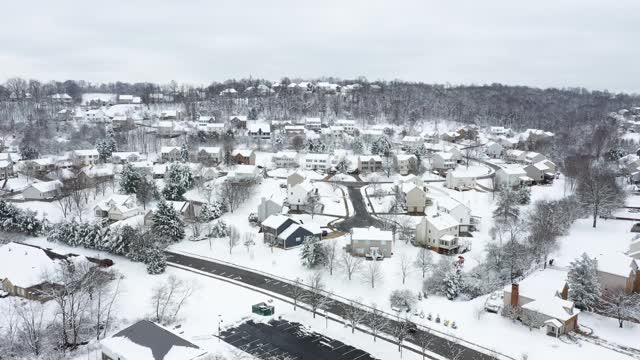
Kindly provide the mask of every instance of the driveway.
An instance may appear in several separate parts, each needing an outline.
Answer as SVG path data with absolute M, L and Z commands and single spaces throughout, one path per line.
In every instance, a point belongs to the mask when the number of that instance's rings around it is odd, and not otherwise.
M 361 189 L 364 184 L 358 183 L 350 185 L 347 189 L 349 197 L 353 205 L 354 210 L 354 214 L 350 217 L 338 224 L 336 228 L 340 231 L 347 232 L 355 227 L 366 227 L 373 226 L 380 227 L 382 226 L 382 222 L 370 215 L 364 197 L 362 196 Z

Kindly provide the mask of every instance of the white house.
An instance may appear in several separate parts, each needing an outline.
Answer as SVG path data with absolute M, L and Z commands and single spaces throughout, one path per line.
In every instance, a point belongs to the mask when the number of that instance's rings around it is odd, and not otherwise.
M 497 187 L 502 187 L 504 186 L 513 187 L 525 185 L 529 185 L 534 181 L 527 174 L 523 167 L 506 167 L 498 170 L 495 174 L 495 182 Z
M 416 156 L 412 154 L 395 154 L 395 166 L 399 174 L 404 176 L 407 175 L 411 172 L 417 170 L 418 165 Z
M 312 153 L 308 153 L 305 157 L 304 164 L 306 170 L 314 170 L 326 171 L 330 169 L 331 165 L 331 154 Z
M 524 171 L 526 172 L 527 176 L 531 178 L 533 182 L 538 183 L 542 183 L 551 181 L 555 178 L 555 173 L 551 167 L 547 165 L 547 161 L 542 161 L 535 163 L 531 164 L 524 167 Z
M 512 149 L 518 146 L 519 142 L 519 139 L 513 137 L 509 138 L 504 136 L 499 136 L 497 142 L 501 145 L 502 145 L 504 149 Z
M 525 162 L 527 152 L 520 150 L 512 149 L 510 149 L 506 151 L 505 156 L 505 160 L 513 162 Z
M 354 133 L 355 129 L 355 120 L 350 120 L 340 119 L 335 122 L 335 125 L 340 126 L 342 127 L 347 134 L 351 135 Z
M 118 104 L 132 104 L 134 96 L 132 95 L 128 95 L 124 94 L 118 96 Z
M 502 155 L 503 147 L 503 146 L 496 142 L 490 141 L 485 146 L 485 154 L 491 158 L 498 158 Z
M 261 182 L 260 170 L 257 166 L 253 165 L 240 164 L 233 167 L 233 170 L 228 172 L 227 179 L 228 181 L 237 182 Z
M 294 151 L 280 151 L 272 156 L 272 161 L 276 168 L 294 168 L 299 167 L 299 153 Z
M 255 140 L 261 139 L 262 140 L 269 140 L 271 137 L 271 123 L 260 121 L 262 122 L 255 122 L 248 124 L 248 130 L 247 132 L 249 136 Z
M 532 164 L 543 161 L 547 159 L 546 156 L 536 152 L 527 152 L 524 159 L 525 163 L 530 164 Z
M 214 133 L 220 135 L 224 133 L 226 128 L 224 123 L 208 123 L 199 122 L 196 126 L 196 131 L 201 132 L 207 135 L 213 135 Z
M 382 170 L 382 157 L 378 155 L 358 155 L 358 161 L 357 165 L 359 172 L 363 173 L 376 172 Z
M 303 181 L 303 182 L 292 186 L 288 188 L 287 193 L 287 202 L 290 209 L 295 210 L 301 210 L 309 203 L 309 198 L 317 194 L 317 189 L 308 181 Z
M 462 190 L 475 188 L 476 184 L 476 177 L 468 173 L 454 170 L 449 170 L 446 175 L 445 186 L 448 188 L 456 190 Z
M 504 136 L 510 133 L 511 129 L 500 126 L 494 126 L 490 127 L 490 134 L 494 136 Z
M 111 162 L 115 164 L 121 164 L 140 161 L 142 155 L 138 152 L 113 152 L 111 155 Z
M 180 152 L 181 154 L 181 147 L 175 146 L 165 146 L 161 147 L 161 160 L 163 163 L 180 161 L 181 159 Z
M 437 199 L 437 211 L 448 214 L 452 216 L 459 224 L 459 231 L 469 231 L 471 226 L 471 222 L 472 216 L 471 209 L 462 203 L 452 198 L 448 197 L 442 197 Z
M 350 252 L 352 256 L 362 256 L 376 260 L 391 257 L 392 253 L 393 236 L 393 232 L 379 229 L 374 227 L 362 228 L 355 227 L 351 229 Z
M 408 135 L 403 137 L 402 141 L 402 145 L 407 146 L 417 146 L 423 143 L 425 141 L 419 136 L 410 136 Z
M 305 121 L 305 128 L 311 130 L 317 131 L 321 130 L 322 124 L 322 122 L 320 118 L 306 118 Z
M 223 159 L 223 153 L 221 147 L 204 147 L 202 146 L 198 148 L 198 150 L 192 157 L 192 161 L 207 164 L 216 164 L 220 163 Z
M 416 241 L 423 245 L 445 254 L 456 253 L 459 247 L 458 241 L 459 231 L 459 222 L 449 214 L 442 212 L 425 216 L 417 226 L 416 231 Z
M 99 123 L 106 122 L 108 118 L 108 117 L 102 110 L 98 109 L 90 109 L 92 110 L 87 110 L 85 113 L 85 120 L 92 122 Z
M 95 165 L 98 162 L 99 154 L 96 149 L 88 149 L 86 150 L 76 150 L 72 151 L 71 156 L 75 163 L 81 166 Z
M 113 194 L 110 198 L 104 201 L 98 203 L 94 208 L 94 216 L 103 218 L 109 216 L 109 211 L 114 207 L 123 207 L 128 209 L 132 209 L 137 208 L 136 198 L 135 194 L 127 195 Z M 122 212 L 126 214 L 126 210 Z M 121 220 L 119 219 L 112 219 L 115 220 Z
M 448 170 L 453 169 L 457 166 L 457 162 L 454 158 L 452 153 L 448 152 L 438 152 L 433 155 L 431 162 L 432 168 L 434 170 L 444 171 Z
M 27 200 L 43 200 L 52 199 L 59 195 L 63 186 L 62 182 L 58 180 L 52 180 L 54 181 L 40 182 L 34 183 L 28 186 L 23 192 L 23 198 Z

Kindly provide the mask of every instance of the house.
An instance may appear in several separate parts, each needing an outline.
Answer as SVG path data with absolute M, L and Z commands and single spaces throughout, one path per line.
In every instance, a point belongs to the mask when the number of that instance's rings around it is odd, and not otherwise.
M 511 131 L 511 129 L 500 126 L 494 126 L 490 127 L 490 134 L 497 137 L 498 136 L 504 136 L 508 135 Z
M 136 161 L 138 162 L 134 162 L 130 163 L 132 167 L 141 173 L 142 175 L 147 176 L 154 176 L 154 166 L 153 162 L 149 161 Z
M 294 224 L 298 224 L 298 222 L 289 217 L 279 214 L 275 214 L 268 217 L 262 221 L 261 226 L 262 231 L 264 234 L 264 239 L 265 243 L 274 243 L 278 236 L 287 229 L 290 225 Z
M 257 166 L 253 165 L 245 165 L 241 164 L 233 167 L 233 170 L 229 171 L 227 175 L 227 180 L 233 182 L 261 182 L 260 170 Z
M 184 220 L 190 221 L 195 220 L 200 213 L 200 211 L 202 204 L 198 202 L 194 201 L 166 201 L 171 206 L 181 215 Z
M 112 205 L 107 212 L 107 216 L 110 220 L 117 221 L 124 220 L 140 214 L 141 210 L 138 206 L 129 207 L 122 205 Z
M 396 154 L 394 158 L 395 162 L 395 167 L 400 175 L 405 176 L 412 172 L 416 171 L 418 169 L 418 165 L 416 156 L 412 154 Z
M 317 189 L 308 181 L 303 181 L 303 182 L 292 186 L 287 189 L 287 204 L 290 209 L 299 211 L 304 209 L 308 205 L 310 197 L 317 195 Z
M 101 360 L 161 360 L 165 359 L 180 360 L 188 360 L 203 359 L 207 356 L 207 352 L 191 342 L 162 326 L 147 320 L 142 320 L 101 341 Z
M 321 171 L 326 171 L 330 169 L 331 165 L 331 155 L 329 154 L 313 153 L 309 153 L 305 155 L 304 165 L 306 170 Z
M 322 127 L 322 122 L 320 118 L 306 118 L 305 121 L 305 127 L 306 129 L 316 131 L 320 131 Z
M 111 155 L 111 162 L 115 164 L 122 164 L 135 162 L 140 161 L 142 155 L 138 152 L 113 152 Z
M 76 166 L 81 167 L 85 166 L 94 165 L 98 162 L 99 156 L 99 152 L 95 149 L 89 149 L 85 150 L 74 150 L 71 154 L 71 158 Z
M 119 95 L 117 100 L 118 104 L 132 104 L 134 99 L 134 96 L 132 95 Z
M 231 159 L 234 164 L 249 165 L 255 165 L 256 159 L 256 155 L 254 151 L 249 149 L 240 149 L 238 150 L 234 150 L 231 155 Z
M 424 141 L 422 137 L 418 136 L 411 136 L 407 135 L 406 137 L 405 135 L 401 141 L 403 146 L 408 147 L 413 146 L 417 146 L 423 144 Z
M 504 167 L 496 171 L 495 176 L 495 183 L 497 188 L 506 186 L 509 187 L 516 187 L 520 186 L 529 185 L 533 183 L 533 179 L 528 176 L 524 168 L 520 167 Z
M 510 149 L 506 151 L 505 156 L 505 160 L 512 162 L 518 162 L 522 163 L 525 162 L 527 152 L 520 150 L 512 149 Z
M 453 169 L 457 166 L 457 162 L 454 158 L 452 152 L 436 152 L 433 156 L 431 162 L 432 168 L 433 170 L 442 171 Z
M 43 274 L 56 272 L 63 261 L 64 257 L 37 247 L 18 243 L 11 242 L 0 247 L 0 289 L 13 296 L 17 296 L 29 299 L 38 300 L 42 298 L 41 291 L 56 284 L 50 284 L 42 280 Z
M 471 230 L 472 225 L 472 218 L 471 209 L 467 206 L 460 202 L 450 197 L 442 197 L 437 199 L 437 211 L 451 215 L 459 224 L 459 232 L 466 232 Z
M 446 175 L 445 186 L 450 189 L 458 190 L 462 190 L 471 189 L 476 187 L 476 177 L 468 173 L 454 170 L 449 170 Z
M 344 132 L 350 135 L 353 135 L 355 131 L 355 120 L 350 120 L 340 119 L 335 122 L 335 125 L 340 126 L 344 129 Z
M 546 156 L 536 152 L 527 152 L 525 156 L 524 162 L 528 164 L 532 164 L 540 162 L 546 160 Z
M 461 139 L 462 137 L 460 134 L 460 133 L 453 131 L 455 132 L 447 132 L 441 135 L 441 139 L 448 142 L 455 142 Z
M 213 136 L 215 134 L 220 137 L 225 131 L 226 127 L 226 125 L 222 123 L 202 123 L 200 122 L 196 124 L 196 131 L 204 134 L 209 136 Z
M 161 161 L 162 163 L 173 162 L 181 161 L 181 147 L 175 146 L 162 146 L 161 149 Z
M 362 256 L 376 260 L 393 256 L 392 255 L 393 233 L 392 231 L 385 231 L 374 227 L 362 228 L 355 227 L 351 229 L 350 236 L 350 252 L 352 256 Z
M 26 160 L 21 162 L 20 172 L 36 177 L 40 177 L 44 176 L 50 172 L 55 170 L 56 166 L 55 161 L 49 158 L 39 158 L 41 159 Z
M 464 162 L 463 161 L 464 156 L 462 152 L 458 147 L 454 146 L 451 146 L 446 148 L 446 152 L 451 153 L 452 155 L 452 160 L 456 161 L 458 163 Z
M 281 214 L 283 210 L 283 204 L 272 199 L 267 199 L 263 196 L 259 205 L 258 206 L 257 213 L 258 221 L 261 222 L 267 218 L 272 215 Z
M 193 153 L 192 157 L 192 161 L 208 165 L 216 165 L 220 163 L 223 159 L 223 155 L 221 147 L 199 147 L 197 152 Z
M 441 212 L 428 215 L 423 218 L 416 228 L 416 242 L 422 245 L 433 249 L 440 253 L 448 254 L 457 253 L 459 246 L 458 240 L 459 232 L 459 222 L 449 214 Z
M 498 158 L 502 155 L 503 147 L 503 146 L 496 142 L 490 141 L 485 144 L 485 153 L 488 157 L 493 158 Z
M 439 135 L 437 131 L 425 131 L 421 133 L 421 135 L 425 142 L 430 143 L 437 143 L 439 140 Z
M 318 225 L 313 223 L 295 223 L 290 225 L 277 235 L 276 240 L 276 245 L 284 249 L 287 249 L 302 245 L 304 241 L 311 238 L 313 239 L 320 240 L 322 235 L 322 231 Z
M 382 157 L 378 155 L 358 155 L 358 161 L 357 165 L 360 173 L 366 173 L 382 171 Z
M 127 195 L 113 194 L 110 198 L 97 204 L 94 208 L 94 213 L 95 217 L 105 218 L 109 217 L 109 211 L 114 207 L 137 208 L 136 198 L 135 194 Z M 119 219 L 111 219 L 114 220 L 121 220 Z
M 23 198 L 27 200 L 46 200 L 53 199 L 60 195 L 62 190 L 63 186 L 62 182 L 58 180 L 52 180 L 54 181 L 38 182 L 34 183 L 28 186 L 23 192 Z
M 134 120 L 130 117 L 125 115 L 117 115 L 119 116 L 114 116 L 111 120 L 111 125 L 113 130 L 116 131 L 130 130 L 134 128 L 135 126 Z
M 632 240 L 629 246 L 628 256 L 633 258 L 637 260 L 640 260 L 640 238 L 634 240 Z
M 171 110 L 166 110 L 162 111 L 159 118 L 164 121 L 178 121 L 182 120 L 182 111 L 181 111 L 173 109 Z
M 98 109 L 90 109 L 92 110 L 87 110 L 84 115 L 85 120 L 96 123 L 102 123 L 107 121 L 108 117 L 102 110 Z
M 327 134 L 329 135 L 335 140 L 341 139 L 345 133 L 344 127 L 336 125 L 331 125 L 327 130 Z
M 72 97 L 69 95 L 65 93 L 58 93 L 50 96 L 50 97 L 52 100 L 52 101 L 65 104 L 71 104 L 73 101 Z
M 401 183 L 398 189 L 402 194 L 405 205 L 408 213 L 424 213 L 425 209 L 427 205 L 427 188 L 421 184 L 421 180 L 419 184 L 409 182 Z
M 548 268 L 534 273 L 517 283 L 505 286 L 503 290 L 503 305 L 521 308 L 520 319 L 527 325 L 538 328 L 544 326 L 545 332 L 550 335 L 557 336 L 568 333 L 578 328 L 578 315 L 580 311 L 575 308 L 572 301 L 567 300 L 566 275 L 564 271 Z
M 504 136 L 500 136 L 497 140 L 498 143 L 505 149 L 513 149 L 518 146 L 520 142 L 519 139 L 515 138 L 509 138 Z
M 301 173 L 297 171 L 288 176 L 287 179 L 287 187 L 289 188 L 293 186 L 301 183 L 305 181 L 306 177 Z
M 174 130 L 174 122 L 172 121 L 159 121 L 153 126 L 156 130 L 157 135 L 163 137 L 174 137 L 180 134 L 179 133 L 175 128 Z
M 527 176 L 532 179 L 533 183 L 545 183 L 552 182 L 555 177 L 555 172 L 546 163 L 550 161 L 542 161 L 528 165 L 529 166 L 524 167 L 524 172 L 525 170 Z
M 248 130 L 247 134 L 254 140 L 269 140 L 271 137 L 271 124 L 267 122 L 254 122 L 248 125 Z
M 598 267 L 597 271 L 600 284 L 602 290 L 624 289 L 627 293 L 636 292 L 640 292 L 640 261 L 622 253 L 615 252 L 610 254 L 596 256 Z
M 81 184 L 99 184 L 114 180 L 114 169 L 110 166 L 88 166 L 81 169 L 77 176 L 77 177 Z
M 545 141 L 551 138 L 556 134 L 553 133 L 538 129 L 527 129 L 522 135 L 527 141 L 535 143 L 541 141 Z
M 14 167 L 13 168 L 14 162 L 11 153 L 0 153 L 0 179 L 7 179 L 7 178 L 15 176 Z M 16 157 L 15 153 L 13 156 Z
M 292 139 L 299 136 L 304 139 L 305 137 L 305 127 L 302 125 L 284 125 L 284 130 L 288 140 L 289 141 L 294 140 Z
M 272 156 L 272 161 L 276 168 L 294 168 L 299 167 L 299 153 L 294 151 L 280 151 Z
M 246 129 L 247 125 L 247 116 L 233 115 L 234 116 L 230 116 L 228 121 L 230 125 L 234 128 L 241 129 Z

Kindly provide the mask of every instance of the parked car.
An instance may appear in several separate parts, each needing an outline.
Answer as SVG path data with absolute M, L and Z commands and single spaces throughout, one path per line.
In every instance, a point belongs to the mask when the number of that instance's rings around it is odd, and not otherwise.
M 499 291 L 495 291 L 497 292 L 492 293 L 487 299 L 485 303 L 485 310 L 488 312 L 498 313 L 503 304 L 503 292 Z

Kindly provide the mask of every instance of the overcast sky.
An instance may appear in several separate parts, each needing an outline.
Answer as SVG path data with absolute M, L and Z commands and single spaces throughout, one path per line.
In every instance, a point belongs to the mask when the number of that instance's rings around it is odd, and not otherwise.
M 336 76 L 343 78 L 366 76 L 369 80 L 396 79 L 434 83 L 479 84 L 496 82 L 544 87 L 581 86 L 593 89 L 640 92 L 640 0 L 537 0 L 357 1 L 201 0 L 131 0 L 125 1 L 63 0 L 3 1 L 0 28 L 0 82 L 11 76 L 49 80 L 82 79 L 90 81 L 171 81 L 206 84 L 212 81 L 251 76 L 276 80 L 283 76 L 298 77 Z

